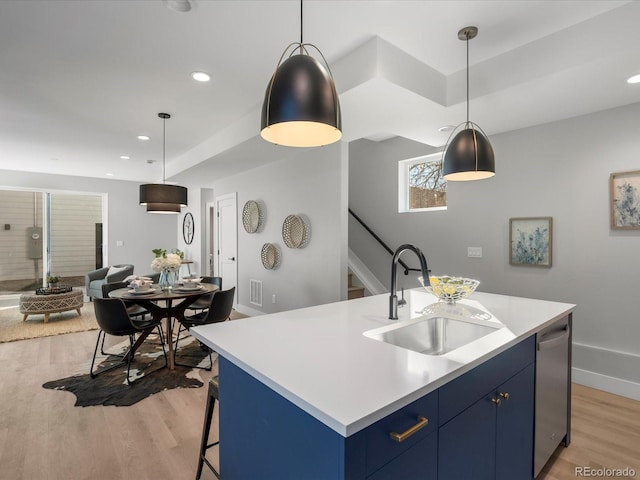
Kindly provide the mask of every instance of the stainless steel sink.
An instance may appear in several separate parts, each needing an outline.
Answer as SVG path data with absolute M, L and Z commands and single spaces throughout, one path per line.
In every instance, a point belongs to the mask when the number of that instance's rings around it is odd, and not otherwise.
M 431 355 L 442 355 L 456 349 L 496 331 L 501 325 L 491 326 L 440 316 L 430 316 L 419 321 L 391 329 L 386 328 L 365 332 L 365 335 L 376 340 L 388 343 L 420 353 Z

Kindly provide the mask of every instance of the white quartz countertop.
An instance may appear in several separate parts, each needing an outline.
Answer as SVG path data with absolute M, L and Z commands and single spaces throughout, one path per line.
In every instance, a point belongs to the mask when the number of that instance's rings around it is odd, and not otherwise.
M 437 302 L 437 298 L 420 288 L 404 292 L 408 303 L 399 310 L 399 321 L 388 320 L 389 295 L 381 295 L 192 328 L 191 332 L 195 337 L 314 417 L 345 437 L 351 435 L 439 387 L 540 330 L 571 312 L 576 305 L 476 292 L 467 299 L 458 302 L 459 306 L 470 306 L 491 313 L 490 321 L 499 327 L 493 332 L 471 343 L 440 356 L 425 355 L 367 337 L 364 333 L 382 327 L 415 321 L 424 307 Z

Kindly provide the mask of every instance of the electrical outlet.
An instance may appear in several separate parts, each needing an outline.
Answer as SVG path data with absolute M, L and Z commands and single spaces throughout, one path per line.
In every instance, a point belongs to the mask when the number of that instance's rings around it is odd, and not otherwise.
M 273 294 L 272 297 L 272 304 L 276 304 L 277 303 L 276 300 L 276 294 Z
M 467 253 L 468 258 L 482 258 L 482 247 L 468 247 L 468 255 Z

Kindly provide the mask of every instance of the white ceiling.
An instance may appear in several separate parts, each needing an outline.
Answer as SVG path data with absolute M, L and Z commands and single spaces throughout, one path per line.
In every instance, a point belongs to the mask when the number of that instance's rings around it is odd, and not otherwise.
M 0 168 L 97 177 L 144 181 L 161 181 L 162 123 L 156 113 L 168 111 L 166 151 L 167 178 L 181 179 L 190 174 L 224 176 L 291 154 L 290 148 L 273 146 L 259 139 L 259 111 L 268 81 L 285 46 L 299 39 L 299 2 L 295 0 L 269 1 L 192 1 L 193 9 L 187 14 L 168 9 L 161 0 L 31 0 L 1 0 L 0 5 Z M 458 124 L 465 119 L 465 44 L 456 38 L 459 29 L 470 24 L 479 27 L 479 36 L 470 42 L 471 116 L 489 135 L 640 101 L 640 85 L 628 85 L 625 78 L 640 72 L 640 52 L 636 38 L 640 12 L 639 1 L 364 1 L 305 0 L 304 7 L 304 40 L 319 47 L 331 66 L 342 101 L 344 139 L 403 137 L 439 147 L 448 139 L 437 127 Z M 194 83 L 189 74 L 198 69 L 214 75 L 212 83 Z M 152 136 L 147 143 L 136 139 L 137 134 Z

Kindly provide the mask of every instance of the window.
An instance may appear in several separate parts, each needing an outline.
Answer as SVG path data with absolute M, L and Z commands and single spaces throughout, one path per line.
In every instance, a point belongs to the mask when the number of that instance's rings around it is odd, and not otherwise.
M 399 162 L 399 212 L 405 212 L 439 210 L 447 210 L 447 185 L 442 175 L 442 152 L 434 154 L 405 160 Z

